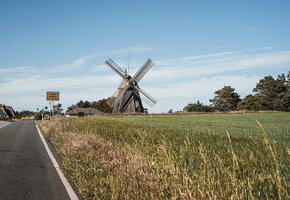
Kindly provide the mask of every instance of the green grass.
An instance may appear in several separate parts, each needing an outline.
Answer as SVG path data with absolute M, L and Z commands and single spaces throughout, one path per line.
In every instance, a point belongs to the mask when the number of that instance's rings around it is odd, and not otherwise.
M 40 125 L 54 143 L 64 162 L 64 169 L 73 179 L 83 195 L 88 199 L 175 199 L 207 199 L 211 198 L 226 199 L 290 199 L 290 113 L 252 113 L 250 114 L 226 114 L 166 115 L 99 117 L 77 118 L 70 118 L 55 122 L 41 122 Z
M 255 121 L 256 120 L 260 121 L 263 125 L 267 131 L 267 134 L 273 138 L 282 142 L 284 141 L 290 143 L 290 113 L 253 113 L 249 114 L 216 114 L 176 115 L 172 116 L 168 115 L 160 116 L 157 115 L 152 117 L 136 116 L 116 117 L 112 119 L 122 122 L 128 123 L 132 123 L 138 125 L 150 126 L 157 127 L 168 127 L 174 129 L 197 132 L 203 132 L 216 134 L 219 133 L 225 134 L 226 129 L 233 136 L 249 137 L 249 136 L 261 138 L 260 129 Z

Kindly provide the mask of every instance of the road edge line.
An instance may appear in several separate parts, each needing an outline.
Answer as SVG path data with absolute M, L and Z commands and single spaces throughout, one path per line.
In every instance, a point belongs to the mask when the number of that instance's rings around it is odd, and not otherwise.
M 67 192 L 71 200 L 79 200 L 75 192 L 66 178 L 60 168 L 60 167 L 52 153 L 41 131 L 38 126 L 38 125 L 35 124 L 39 135 L 46 150 L 48 155 L 52 162 L 54 167 L 56 170 L 63 184 L 64 185 Z
M 2 126 L 0 126 L 0 129 L 5 127 L 6 126 L 10 124 L 11 123 L 8 123 Z

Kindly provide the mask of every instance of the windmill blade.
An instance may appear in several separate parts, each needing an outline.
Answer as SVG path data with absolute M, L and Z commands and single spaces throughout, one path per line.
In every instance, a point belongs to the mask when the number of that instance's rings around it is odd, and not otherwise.
M 118 89 L 106 102 L 109 106 L 113 105 L 113 103 L 117 96 L 122 92 L 123 88 L 122 89 L 118 88 Z
M 115 99 L 113 96 L 109 98 L 106 102 L 110 107 Z
M 119 93 L 120 94 L 116 97 L 111 105 L 112 106 L 121 99 L 127 90 L 130 86 L 129 84 L 121 91 L 123 92 Z
M 144 64 L 137 72 L 134 76 L 133 78 L 136 83 L 138 83 L 144 76 L 152 67 L 154 64 L 154 62 L 149 58 Z
M 108 99 L 106 103 L 111 106 L 114 101 L 116 98 L 124 89 L 129 83 L 127 81 L 123 80 L 119 86 L 116 92 Z
M 126 74 L 114 61 L 110 58 L 104 63 L 107 65 L 111 68 L 124 79 L 128 81 L 127 78 Z
M 141 94 L 143 95 L 144 99 L 144 100 L 149 106 L 153 107 L 157 102 L 157 100 L 156 100 L 142 89 L 138 86 L 136 86 L 136 87 Z

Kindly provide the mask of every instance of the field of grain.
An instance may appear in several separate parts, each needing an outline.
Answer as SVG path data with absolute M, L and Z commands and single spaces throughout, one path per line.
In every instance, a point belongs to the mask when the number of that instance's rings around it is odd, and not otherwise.
M 290 113 L 251 113 L 249 114 L 212 114 L 148 116 L 127 116 L 70 118 L 51 121 L 39 121 L 39 126 L 56 148 L 63 161 L 63 168 L 65 172 L 74 182 L 84 197 L 88 199 L 230 199 L 290 199 Z

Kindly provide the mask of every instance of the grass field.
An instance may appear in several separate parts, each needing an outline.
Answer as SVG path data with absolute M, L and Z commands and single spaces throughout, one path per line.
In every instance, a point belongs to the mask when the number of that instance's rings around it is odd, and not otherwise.
M 66 173 L 70 176 L 85 198 L 90 199 L 224 199 L 290 199 L 290 113 L 253 113 L 249 114 L 221 114 L 171 115 L 98 117 L 76 118 L 59 119 L 54 121 L 42 121 L 38 123 L 43 131 L 55 146 L 63 161 L 63 167 Z

